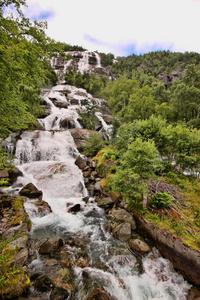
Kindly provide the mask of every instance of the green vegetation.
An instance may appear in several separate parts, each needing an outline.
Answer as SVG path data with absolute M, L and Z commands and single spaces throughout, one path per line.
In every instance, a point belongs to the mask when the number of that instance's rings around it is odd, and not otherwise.
M 95 156 L 100 149 L 104 147 L 105 143 L 100 135 L 101 134 L 95 133 L 91 133 L 88 138 L 85 139 L 86 142 L 83 148 L 84 153 L 91 156 Z
M 173 199 L 171 195 L 170 195 L 166 192 L 162 193 L 158 193 L 154 194 L 151 200 L 150 204 L 153 208 L 158 209 L 163 209 L 167 207 L 169 207 L 172 202 Z
M 101 90 L 105 87 L 106 81 L 106 79 L 102 76 L 98 78 L 95 76 L 91 74 L 86 73 L 82 74 L 79 72 L 75 72 L 71 70 L 69 70 L 66 74 L 65 79 L 67 84 L 73 85 L 79 88 L 83 88 L 87 90 L 87 92 L 91 93 L 92 95 L 97 96 L 99 97 L 100 95 Z

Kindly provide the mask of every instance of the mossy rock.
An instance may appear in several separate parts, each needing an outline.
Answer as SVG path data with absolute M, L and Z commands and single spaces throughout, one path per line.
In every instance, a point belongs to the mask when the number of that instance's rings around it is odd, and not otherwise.
M 1 286 L 0 298 L 3 299 L 12 299 L 20 296 L 26 291 L 30 284 L 30 280 L 27 274 L 21 273 L 20 271 L 20 273 L 10 278 L 10 279 L 2 288 Z

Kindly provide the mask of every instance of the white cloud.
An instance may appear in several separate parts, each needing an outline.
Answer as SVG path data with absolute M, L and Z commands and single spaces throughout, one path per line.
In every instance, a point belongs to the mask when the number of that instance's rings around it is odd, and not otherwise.
M 117 55 L 126 55 L 131 43 L 137 53 L 142 53 L 158 49 L 163 49 L 175 51 L 193 51 L 200 52 L 200 42 L 198 38 L 200 21 L 198 14 L 200 10 L 200 1 L 196 0 L 127 0 L 120 1 L 108 0 L 75 0 L 26 0 L 30 8 L 26 13 L 31 17 L 40 17 L 47 12 L 48 29 L 47 34 L 56 40 L 62 41 L 72 44 L 81 45 L 90 50 L 96 50 L 106 52 L 111 52 Z

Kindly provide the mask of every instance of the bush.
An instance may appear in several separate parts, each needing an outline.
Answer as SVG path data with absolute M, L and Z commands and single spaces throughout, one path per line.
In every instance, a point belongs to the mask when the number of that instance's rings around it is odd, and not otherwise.
M 158 209 L 163 209 L 169 206 L 173 200 L 172 196 L 170 195 L 166 192 L 162 193 L 158 193 L 153 196 L 150 203 L 153 208 Z
M 87 138 L 86 139 L 86 143 L 84 147 L 83 148 L 85 154 L 90 154 L 88 155 L 95 156 L 105 145 L 105 143 L 102 138 L 98 133 L 93 133 Z

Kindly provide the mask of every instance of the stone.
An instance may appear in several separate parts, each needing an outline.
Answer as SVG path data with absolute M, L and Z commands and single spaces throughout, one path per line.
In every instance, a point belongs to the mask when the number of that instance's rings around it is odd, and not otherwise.
M 17 179 L 17 177 L 22 176 L 23 176 L 23 174 L 19 169 L 15 167 L 15 169 L 8 170 L 9 178 L 9 183 L 12 185 Z
M 132 215 L 125 210 L 123 209 L 115 209 L 110 212 L 110 213 L 116 220 L 120 221 L 129 222 L 131 224 L 131 228 L 134 230 L 136 229 L 136 225 L 135 220 L 134 220 Z
M 88 203 L 89 199 L 89 196 L 87 196 L 82 199 L 85 203 Z
M 26 263 L 28 259 L 28 250 L 29 249 L 25 248 L 21 250 L 13 257 L 13 258 L 10 263 L 11 266 L 15 266 L 17 268 L 21 266 L 24 266 Z
M 70 132 L 78 149 L 79 150 L 83 149 L 83 147 L 85 144 L 85 139 L 89 137 L 91 131 L 86 129 L 79 128 L 75 128 L 73 129 L 69 129 Z
M 43 275 L 41 276 L 40 276 L 37 280 L 35 284 L 35 288 L 40 291 L 43 292 L 49 291 L 54 287 L 54 283 L 53 282 L 48 276 L 44 275 Z
M 89 176 L 91 175 L 90 171 L 87 171 L 83 172 L 84 179 L 85 178 L 91 177 Z
M 131 224 L 129 223 L 122 223 L 115 227 L 115 229 L 113 231 L 113 236 L 117 238 L 122 241 L 126 241 L 131 238 Z
M 131 249 L 136 251 L 142 254 L 145 254 L 150 252 L 151 250 L 149 246 L 143 241 L 139 239 L 132 239 L 129 241 L 129 245 Z
M 52 291 L 50 295 L 50 300 L 63 300 L 68 299 L 69 294 L 70 295 L 68 291 L 65 289 L 61 287 L 55 287 Z
M 96 197 L 95 196 L 95 201 L 96 201 L 98 206 L 104 208 L 104 209 L 108 208 L 112 208 L 115 203 L 115 201 L 114 201 L 109 197 L 104 198 Z
M 51 208 L 47 202 L 43 200 L 40 200 L 40 199 L 36 201 L 35 200 L 34 205 L 38 206 L 37 207 L 39 216 L 41 217 L 46 215 L 52 212 Z
M 78 156 L 75 162 L 75 166 L 76 164 L 79 168 L 80 169 L 84 169 L 87 165 L 86 161 L 80 156 Z
M 51 254 L 51 255 L 56 253 L 60 247 L 62 247 L 64 244 L 63 240 L 60 238 L 51 238 L 49 239 L 42 244 L 39 249 L 39 253 L 42 254 Z
M 70 207 L 69 206 L 68 212 L 74 212 L 75 213 L 80 211 L 81 210 L 81 206 L 79 203 L 74 205 Z
M 111 124 L 113 120 L 113 116 L 111 115 L 105 114 L 102 116 L 104 120 L 107 124 Z
M 112 300 L 113 298 L 101 287 L 97 288 L 96 288 L 92 291 L 87 299 L 90 300 Z
M 189 292 L 189 294 L 187 298 L 187 300 L 200 300 L 200 289 L 196 288 L 197 287 L 192 287 Z
M 20 237 L 7 245 L 6 247 L 11 247 L 13 250 L 18 249 L 20 250 L 26 248 L 27 246 L 28 241 L 28 237 L 29 236 L 25 235 L 21 237 Z
M 65 129 L 69 129 L 77 127 L 76 126 L 76 125 L 73 119 L 67 118 L 63 119 L 60 121 L 60 127 Z
M 183 276 L 188 282 L 200 288 L 200 252 L 195 250 L 188 246 L 183 243 L 179 238 L 174 236 L 172 231 L 170 232 L 158 227 L 142 216 L 135 214 L 135 218 L 137 222 L 139 228 L 143 233 L 146 236 L 153 241 L 155 245 L 164 257 L 170 260 L 174 266 Z
M 28 184 L 21 189 L 19 193 L 22 197 L 23 196 L 30 198 L 37 198 L 42 196 L 42 191 L 40 191 L 33 185 L 35 184 L 30 183 Z

